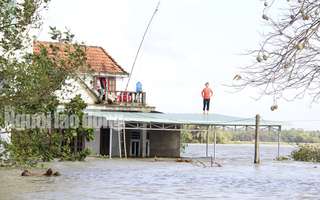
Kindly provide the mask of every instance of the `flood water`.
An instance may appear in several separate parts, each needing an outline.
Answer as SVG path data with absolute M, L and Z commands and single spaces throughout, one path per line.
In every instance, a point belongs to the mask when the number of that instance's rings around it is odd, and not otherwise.
M 29 169 L 35 172 L 44 172 L 48 167 L 63 174 L 59 177 L 21 177 L 22 169 L 0 169 L 0 199 L 166 199 L 207 198 L 258 199 L 301 199 L 305 198 L 315 199 L 319 198 L 320 188 L 320 166 L 316 163 L 285 161 L 274 161 L 278 154 L 277 145 L 261 145 L 261 164 L 253 164 L 254 150 L 254 145 L 217 145 L 216 160 L 223 167 L 211 166 L 210 159 L 204 158 L 206 145 L 196 144 L 189 144 L 186 153 L 182 154 L 183 157 L 190 157 L 195 161 L 202 161 L 195 164 L 161 161 L 163 162 L 154 162 L 154 158 L 140 159 L 114 159 L 88 158 L 86 162 L 56 162 L 44 163 L 44 169 Z M 284 144 L 281 148 L 281 155 L 288 155 L 295 147 Z M 210 151 L 209 155 L 213 154 L 213 145 L 210 145 Z

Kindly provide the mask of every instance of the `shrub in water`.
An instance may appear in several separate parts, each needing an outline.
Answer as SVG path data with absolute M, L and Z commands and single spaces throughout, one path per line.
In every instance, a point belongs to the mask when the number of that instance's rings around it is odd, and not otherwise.
M 303 145 L 299 145 L 299 148 L 294 150 L 291 153 L 291 157 L 292 155 L 293 160 L 297 161 L 320 162 L 320 146 L 318 145 L 313 145 L 305 144 Z

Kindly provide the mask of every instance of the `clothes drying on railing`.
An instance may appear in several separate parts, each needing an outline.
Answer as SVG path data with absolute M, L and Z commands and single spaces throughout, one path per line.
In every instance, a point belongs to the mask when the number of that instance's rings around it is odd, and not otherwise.
M 105 98 L 106 90 L 108 89 L 107 78 L 101 77 L 97 77 L 97 89 L 102 96 L 102 100 L 103 100 L 107 99 Z
M 113 104 L 116 100 L 116 96 L 113 92 L 112 94 L 107 93 L 107 100 L 109 104 Z

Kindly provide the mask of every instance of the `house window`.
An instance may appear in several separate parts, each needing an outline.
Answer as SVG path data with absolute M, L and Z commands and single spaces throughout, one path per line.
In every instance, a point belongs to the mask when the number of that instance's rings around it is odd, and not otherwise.
M 76 147 L 78 153 L 79 152 L 84 150 L 84 136 L 83 135 L 79 135 L 75 137 L 77 137 L 76 143 L 77 141 L 77 144 L 75 148 L 74 146 L 74 150 Z M 75 139 L 74 137 L 73 139 Z
M 116 89 L 116 78 L 114 77 L 94 77 L 93 80 L 93 88 L 97 90 L 98 89 L 100 88 L 104 90 L 106 89 L 108 90 L 115 91 Z
M 108 77 L 108 90 L 115 91 L 116 89 L 116 78 L 114 77 Z
M 70 142 L 69 144 L 67 141 L 61 141 L 61 149 L 65 146 L 69 146 L 71 150 L 72 153 L 77 152 L 83 151 L 85 147 L 84 136 L 80 135 L 76 135 L 78 136 L 73 137 L 71 141 Z M 63 136 L 65 135 L 64 130 L 62 130 L 62 134 Z
M 132 132 L 131 135 L 131 139 L 140 139 L 140 132 Z

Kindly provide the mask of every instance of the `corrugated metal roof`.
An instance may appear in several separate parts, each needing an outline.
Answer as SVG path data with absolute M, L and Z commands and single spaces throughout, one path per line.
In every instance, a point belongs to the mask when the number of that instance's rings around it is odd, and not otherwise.
M 109 120 L 123 120 L 126 122 L 135 122 L 158 123 L 171 124 L 188 125 L 186 124 L 193 125 L 225 125 L 232 126 L 230 125 L 243 126 L 251 126 L 255 125 L 255 117 L 249 118 L 243 118 L 224 115 L 216 114 L 205 115 L 203 114 L 178 113 L 150 113 L 128 112 L 119 112 L 95 110 L 85 110 L 85 112 L 92 116 L 100 116 L 105 117 Z M 260 125 L 265 126 L 284 126 L 284 125 L 288 126 L 293 125 L 289 122 L 281 121 L 276 121 L 266 120 L 262 118 L 260 121 Z

